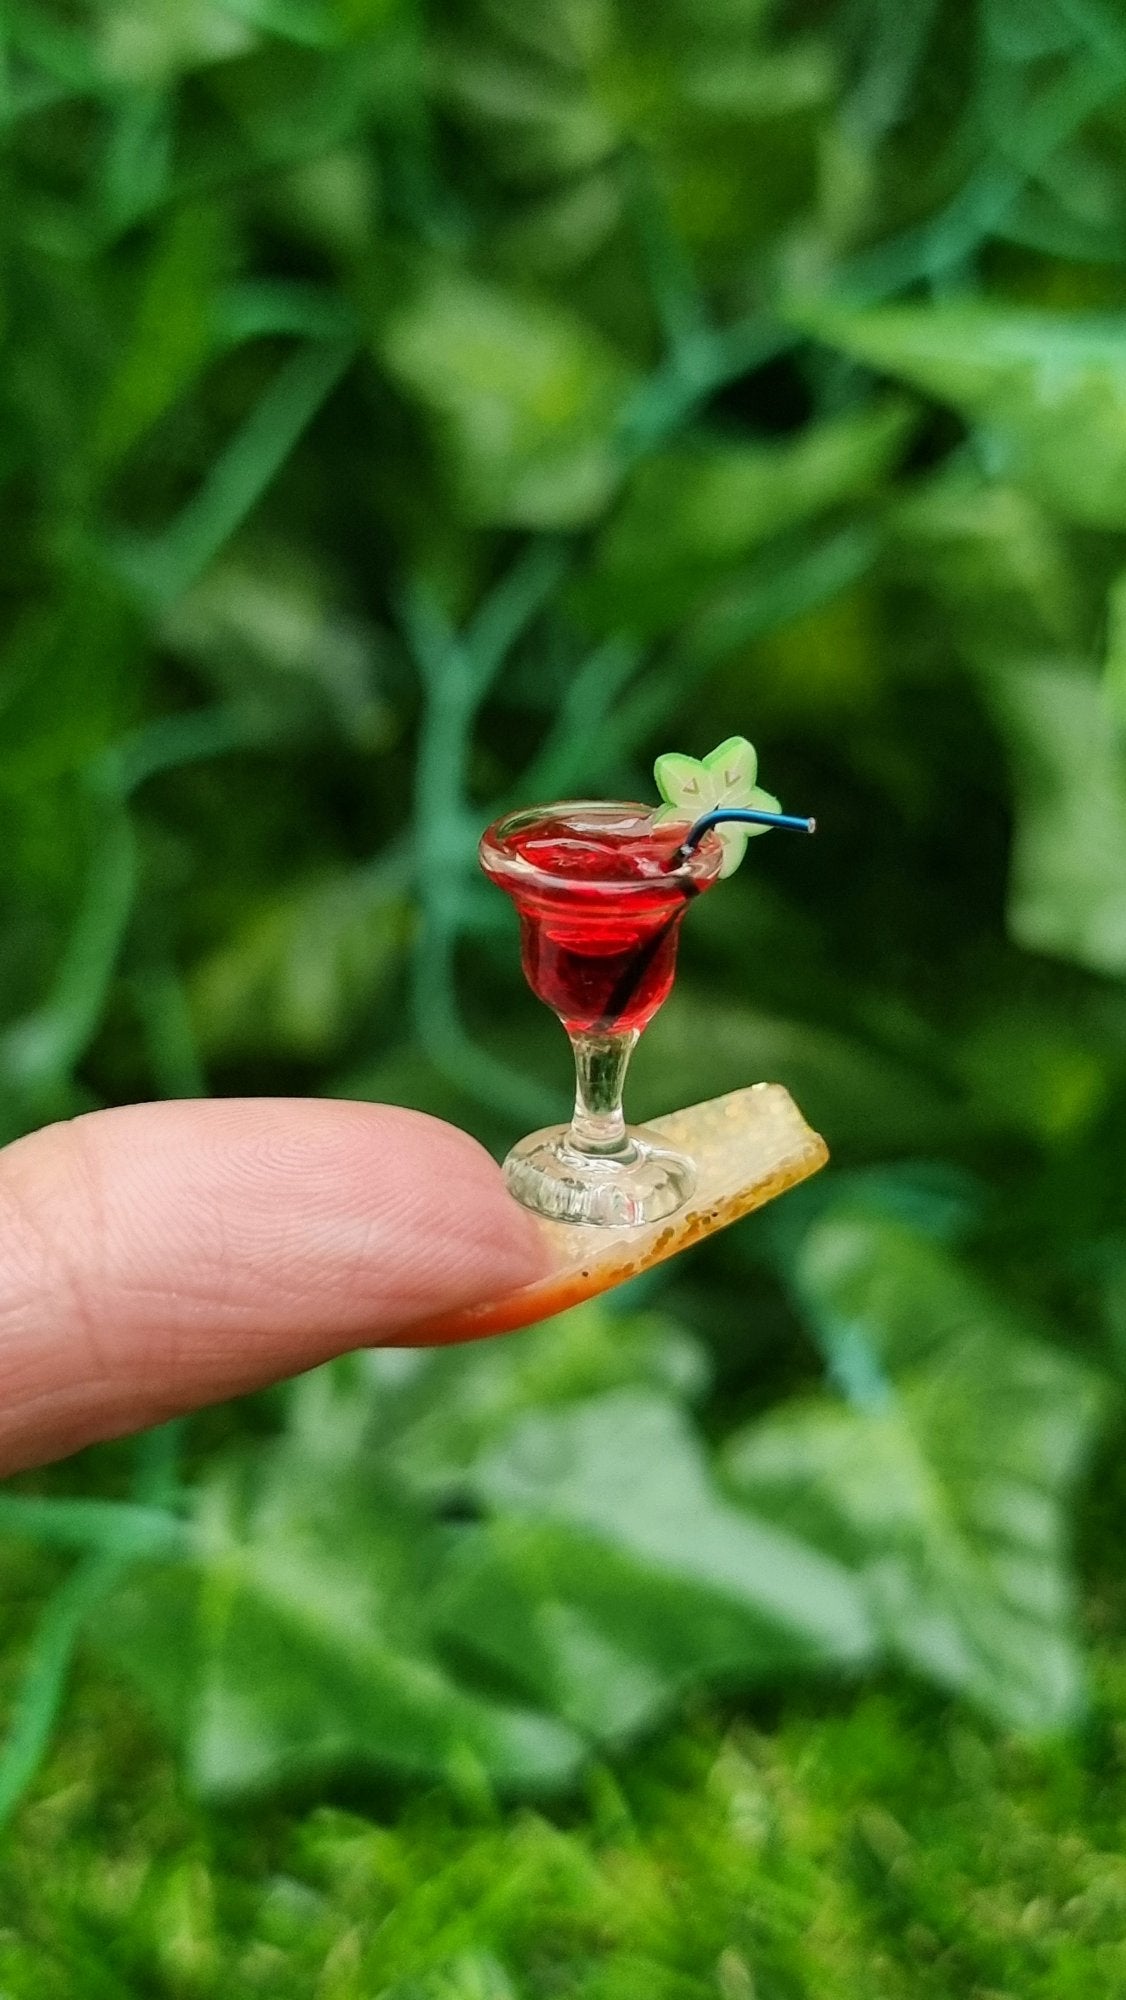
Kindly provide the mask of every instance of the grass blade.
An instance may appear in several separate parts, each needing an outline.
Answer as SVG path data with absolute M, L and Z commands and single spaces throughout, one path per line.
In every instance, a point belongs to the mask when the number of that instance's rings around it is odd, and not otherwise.
M 61 1705 L 74 1648 L 84 1619 L 120 1579 L 128 1559 L 117 1553 L 100 1552 L 82 1562 L 50 1600 L 34 1638 L 21 1685 L 16 1696 L 7 1737 L 0 1752 L 0 1829 L 7 1824 L 34 1780 L 48 1748 Z
M 197 493 L 163 535 L 145 542 L 134 537 L 118 546 L 118 561 L 131 584 L 148 603 L 160 606 L 174 602 L 194 583 L 237 531 L 287 461 L 302 434 L 345 373 L 355 353 L 351 342 L 330 342 L 301 350 L 281 367 Z

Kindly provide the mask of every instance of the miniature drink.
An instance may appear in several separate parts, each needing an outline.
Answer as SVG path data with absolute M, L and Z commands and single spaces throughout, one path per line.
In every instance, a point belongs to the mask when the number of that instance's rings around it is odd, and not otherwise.
M 738 865 L 749 837 L 773 827 L 813 830 L 813 822 L 783 814 L 775 798 L 756 786 L 757 755 L 747 739 L 733 736 L 701 762 L 675 753 L 658 758 L 654 773 L 664 804 L 655 810 L 633 803 L 572 802 L 514 812 L 487 829 L 478 851 L 484 872 L 510 895 L 520 916 L 523 969 L 533 990 L 559 1016 L 571 1040 L 577 1071 L 572 1124 L 532 1134 L 513 1148 L 503 1166 L 508 1187 L 523 1204 L 554 1220 L 618 1226 L 656 1222 L 682 1208 L 696 1186 L 694 1164 L 654 1132 L 626 1127 L 621 1101 L 626 1069 L 638 1036 L 666 998 L 673 982 L 680 923 L 689 901 Z
M 510 892 L 520 912 L 523 966 L 531 989 L 556 1012 L 570 1033 L 642 1030 L 665 999 L 673 982 L 680 919 L 690 897 L 716 880 L 721 856 L 716 843 L 707 844 L 688 867 L 673 868 L 680 828 L 654 829 L 652 811 L 638 805 L 572 805 L 513 816 L 495 849 L 488 835 L 481 854 L 484 870 Z
M 483 870 L 511 896 L 520 915 L 523 967 L 531 988 L 561 1019 L 571 1039 L 576 1061 L 576 1104 L 571 1126 L 533 1135 L 515 1148 L 504 1165 L 509 1187 L 527 1205 L 558 1219 L 626 1225 L 656 1220 L 682 1206 L 693 1186 L 692 1165 L 651 1135 L 625 1127 L 621 1098 L 626 1066 L 640 1032 L 666 998 L 673 981 L 680 921 L 690 899 L 718 879 L 723 856 L 719 841 L 709 835 L 685 858 L 677 853 L 689 822 L 656 827 L 652 810 L 642 805 L 575 802 L 514 813 L 488 830 L 479 847 Z

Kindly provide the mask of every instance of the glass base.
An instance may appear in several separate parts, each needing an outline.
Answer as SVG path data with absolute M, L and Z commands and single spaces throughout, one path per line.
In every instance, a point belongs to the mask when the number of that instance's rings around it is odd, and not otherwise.
M 578 1151 L 570 1142 L 570 1127 L 560 1126 L 535 1133 L 516 1144 L 503 1164 L 507 1188 L 525 1207 L 553 1220 L 616 1228 L 653 1222 L 676 1213 L 689 1199 L 697 1182 L 694 1164 L 642 1128 L 627 1128 L 627 1150 L 604 1157 Z

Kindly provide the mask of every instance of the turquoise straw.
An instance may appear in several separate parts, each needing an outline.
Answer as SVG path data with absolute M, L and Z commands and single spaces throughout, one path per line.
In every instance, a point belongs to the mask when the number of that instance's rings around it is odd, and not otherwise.
M 751 809 L 720 808 L 705 815 L 695 822 L 677 852 L 678 856 L 686 856 L 692 852 L 707 831 L 722 823 L 750 823 L 814 833 L 816 825 L 815 819 Z

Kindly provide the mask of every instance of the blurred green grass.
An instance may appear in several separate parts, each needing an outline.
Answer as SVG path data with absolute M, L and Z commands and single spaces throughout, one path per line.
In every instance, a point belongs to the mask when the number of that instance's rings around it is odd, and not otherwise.
M 880 1966 L 887 1991 L 1119 1991 L 1105 1918 L 1012 1913 L 1001 1833 L 973 1879 L 980 1944 L 911 1900 L 956 1836 L 906 1799 L 935 1714 L 896 1674 L 934 1682 L 992 1720 L 1072 1746 L 1019 1754 L 954 1710 L 966 1813 L 1023 1827 L 1048 1787 L 1065 1907 L 1120 1897 L 1084 1768 L 1084 1617 L 1119 1522 L 1082 1484 L 1098 1424 L 1114 1458 L 1126 1340 L 1122 1122 L 1126 1089 L 1126 25 L 1105 2 L 752 0 L 442 0 L 7 0 L 0 23 L 0 1138 L 101 1102 L 212 1090 L 347 1092 L 422 1106 L 466 1124 L 495 1148 L 567 1105 L 564 1039 L 521 984 L 509 914 L 475 877 L 475 835 L 501 804 L 575 793 L 649 797 L 652 756 L 749 733 L 785 806 L 817 812 L 818 844 L 756 843 L 740 875 L 692 913 L 676 993 L 639 1048 L 630 1103 L 640 1116 L 769 1075 L 787 1083 L 832 1144 L 832 1174 L 709 1247 L 628 1312 L 399 1381 L 338 1371 L 318 1391 L 346 1470 L 318 1532 L 332 1548 L 344 1519 L 384 1592 L 382 1653 L 354 1657 L 330 1610 L 305 1621 L 297 1693 L 269 1578 L 299 1572 L 300 1505 L 279 1523 L 269 1495 L 314 1478 L 320 1404 L 274 1396 L 14 1485 L 1 1524 L 13 1585 L 0 1798 L 32 1846 L 84 1769 L 82 1709 L 60 1708 L 73 1649 L 120 1617 L 129 1672 L 165 1716 L 197 1781 L 210 1770 L 191 1704 L 261 1693 L 221 1781 L 337 1783 L 340 1728 L 376 1783 L 423 1660 L 431 1706 L 409 1711 L 416 1779 L 453 1775 L 467 1730 L 485 1787 L 511 1773 L 517 1709 L 581 1765 L 718 1684 L 759 1720 L 763 1758 L 848 1765 L 859 1841 L 937 1950 Z M 629 1927 L 660 1889 L 663 1843 L 718 1844 L 707 1784 L 643 1824 L 638 1871 L 574 1949 L 609 1966 L 576 1991 L 625 1993 L 636 1949 L 653 1992 L 862 1992 L 852 1947 L 735 1935 L 720 1891 L 700 1947 Z M 760 1856 L 744 1877 L 769 1909 L 823 1899 L 867 1937 L 836 1834 L 818 1844 L 818 1778 L 800 1777 L 780 1887 Z M 437 1968 L 393 1962 L 403 1995 L 551 1993 L 562 1977 L 485 1919 Z M 639 1477 L 649 1436 L 676 1460 L 696 1553 L 640 1534 L 603 1443 L 629 1411 Z M 243 1610 L 199 1633 L 199 1683 L 166 1685 L 167 1619 L 212 1594 L 220 1559 L 189 1540 L 210 1506 L 245 1582 Z M 213 1837 L 144 1738 L 156 1798 L 104 1906 L 119 1913 L 174 1847 Z M 208 1991 L 250 1973 L 215 1941 L 158 1964 L 143 1941 L 103 1990 Z M 346 1994 L 369 1974 L 346 1899 L 288 1977 Z M 722 1563 L 754 1533 L 822 1568 L 789 1609 L 746 1556 L 734 1591 Z M 402 1885 L 459 1846 L 435 1804 L 424 1835 L 387 1835 Z M 37 1946 L 96 1986 L 60 1877 Z M 191 1939 L 195 1896 L 224 1898 L 229 1854 L 167 1887 Z M 476 1869 L 519 1872 L 525 1821 L 484 1837 Z M 790 1722 L 769 1688 L 801 1661 L 823 1678 Z M 1116 1656 L 1102 1651 L 1096 1712 L 1109 1741 L 1122 1717 Z M 543 1473 L 548 1441 L 587 1466 L 584 1505 Z M 865 1650 L 890 1699 L 824 1685 Z M 95 1792 L 114 1791 L 133 1721 L 113 1737 Z M 541 1474 L 512 1485 L 513 1456 L 536 1448 Z M 1077 1584 L 1067 1552 L 1077 1526 L 1089 1553 Z M 106 1900 L 80 1841 L 75 1875 Z M 884 1747 L 863 1774 L 865 1716 Z M 566 1865 L 595 1870 L 583 1829 Z M 151 1567 L 183 1535 L 184 1569 Z

